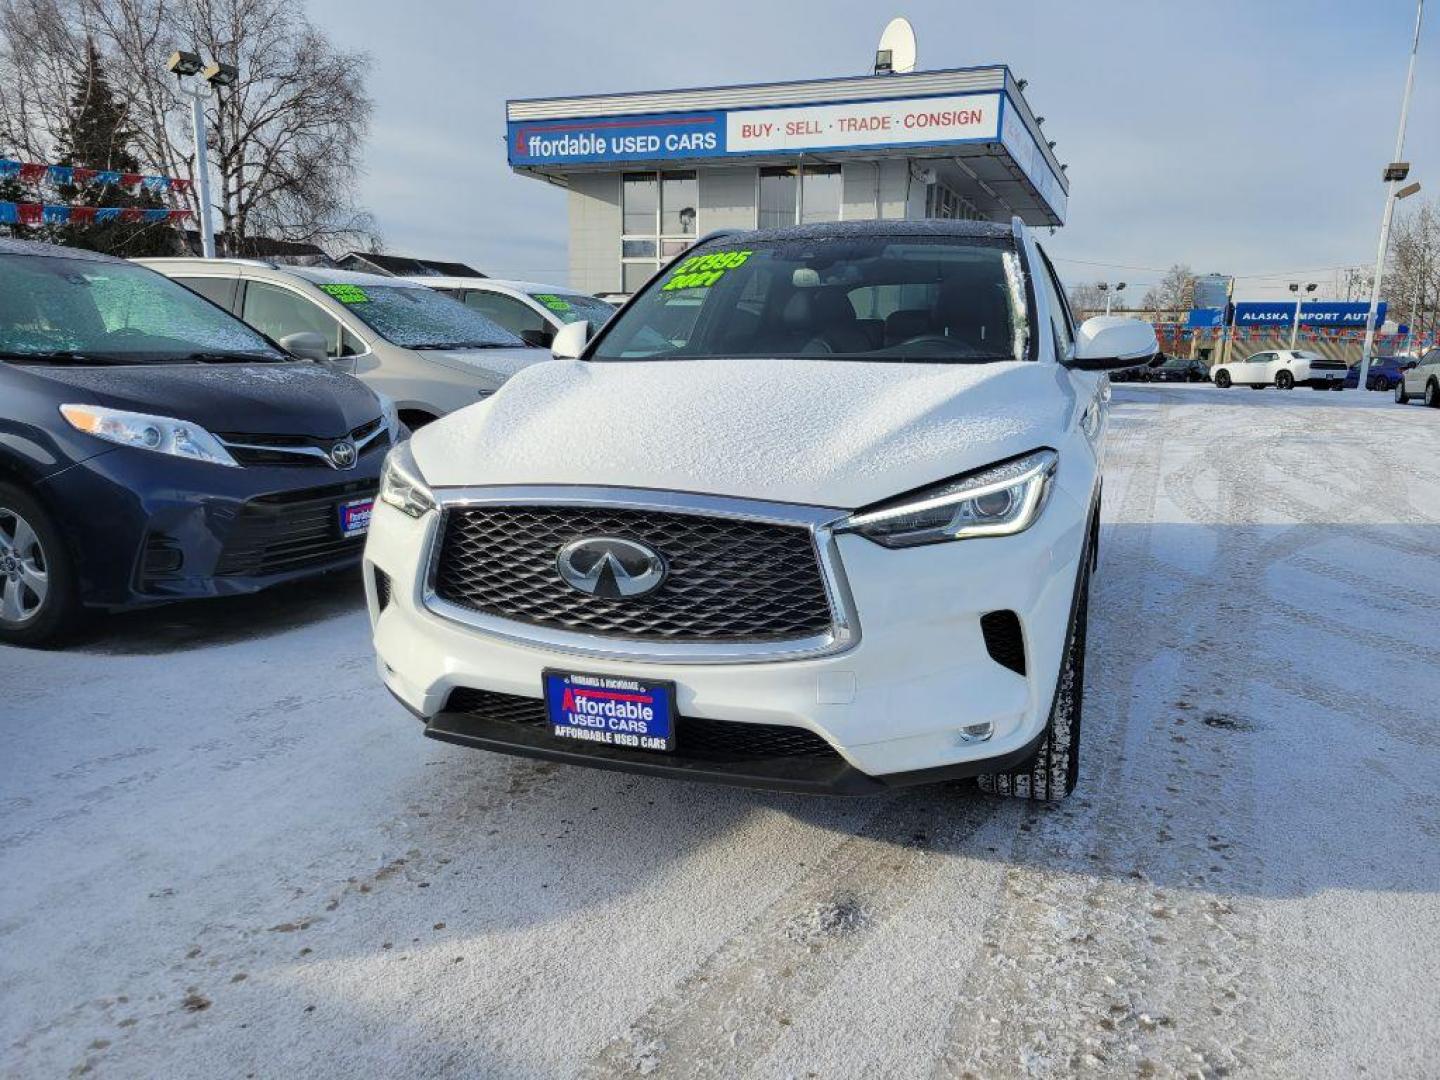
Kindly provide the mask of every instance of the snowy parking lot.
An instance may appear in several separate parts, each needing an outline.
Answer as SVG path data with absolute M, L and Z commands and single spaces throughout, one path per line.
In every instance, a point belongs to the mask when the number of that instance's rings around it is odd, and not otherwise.
M 1422 1076 L 1440 1069 L 1440 413 L 1370 395 L 1160 385 L 1116 387 L 1092 623 L 1079 791 L 1054 809 L 990 799 L 968 784 L 841 801 L 697 786 L 496 756 L 431 742 L 376 681 L 358 582 L 332 580 L 272 595 L 109 618 L 71 652 L 0 651 L 0 1068 L 4 1076 L 669 1076 L 858 1077 L 1139 1075 Z

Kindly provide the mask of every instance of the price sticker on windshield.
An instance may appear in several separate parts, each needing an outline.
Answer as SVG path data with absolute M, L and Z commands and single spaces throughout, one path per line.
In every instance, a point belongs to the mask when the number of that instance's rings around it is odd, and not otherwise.
M 552 294 L 532 294 L 534 298 L 549 310 L 559 313 L 565 313 L 571 311 L 571 305 L 560 296 Z
M 370 299 L 363 288 L 350 284 L 321 284 L 320 288 L 325 292 L 342 303 L 349 304 L 367 303 Z
M 745 264 L 753 253 L 749 250 L 721 252 L 692 256 L 681 263 L 674 269 L 672 275 L 662 287 L 662 291 L 708 287 L 714 285 L 728 272 Z

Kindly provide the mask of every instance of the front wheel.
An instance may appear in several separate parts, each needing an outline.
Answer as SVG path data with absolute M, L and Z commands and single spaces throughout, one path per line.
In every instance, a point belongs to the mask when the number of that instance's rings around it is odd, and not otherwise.
M 1280 371 L 1276 377 L 1276 385 L 1277 389 L 1286 390 L 1290 390 L 1294 388 L 1295 382 L 1293 374 L 1288 371 Z
M 1069 796 L 1077 785 L 1088 614 L 1088 601 L 1093 559 L 1088 551 L 1081 559 L 1081 573 L 1054 699 L 1044 738 L 1038 751 L 1027 763 L 1007 771 L 976 776 L 978 787 L 987 793 L 1042 802 L 1058 802 Z
M 51 645 L 60 641 L 75 627 L 80 611 L 76 576 L 62 536 L 43 506 L 23 489 L 0 483 L 0 643 L 27 646 Z
M 1432 408 L 1440 408 L 1440 383 L 1433 379 L 1426 384 L 1423 401 L 1425 405 Z
M 1230 374 L 1226 371 L 1222 370 L 1214 374 L 1214 385 L 1219 388 L 1229 388 L 1232 384 Z
M 1370 388 L 1377 391 L 1384 392 L 1390 390 L 1390 385 L 1389 381 L 1384 375 L 1374 377 Z
M 1395 403 L 1405 405 L 1409 403 L 1410 397 L 1406 392 L 1404 386 L 1403 378 L 1396 382 L 1394 389 L 1394 399 Z

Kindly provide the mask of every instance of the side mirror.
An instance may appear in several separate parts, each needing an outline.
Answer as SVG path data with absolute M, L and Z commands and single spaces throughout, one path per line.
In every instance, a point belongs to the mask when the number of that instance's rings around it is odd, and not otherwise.
M 1119 316 L 1098 316 L 1087 320 L 1081 325 L 1077 334 L 1074 353 L 1068 365 L 1079 370 L 1096 371 L 1118 370 L 1148 363 L 1160 349 L 1153 329 L 1147 322 Z
M 552 356 L 556 359 L 578 359 L 589 339 L 590 325 L 588 321 L 581 320 L 569 323 L 555 333 L 551 346 Z
M 295 357 L 318 363 L 325 363 L 329 361 L 327 342 L 323 336 L 316 332 L 298 332 L 282 337 L 278 342 L 283 349 Z
M 545 348 L 551 345 L 555 336 L 555 332 L 547 328 L 542 329 L 527 329 L 522 331 L 520 335 L 525 344 L 530 347 Z

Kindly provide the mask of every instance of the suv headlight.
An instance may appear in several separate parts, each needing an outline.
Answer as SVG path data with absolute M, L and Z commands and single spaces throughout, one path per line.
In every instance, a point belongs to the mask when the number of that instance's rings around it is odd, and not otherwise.
M 394 447 L 387 456 L 383 465 L 379 495 L 382 501 L 417 520 L 437 505 L 414 460 L 408 441 Z
M 1054 450 L 1042 449 L 856 513 L 836 527 L 836 532 L 855 532 L 887 547 L 900 548 L 974 537 L 1012 535 L 1026 530 L 1037 520 L 1048 498 L 1051 481 L 1059 461 Z
M 195 423 L 180 419 L 143 414 L 82 404 L 63 404 L 58 408 L 66 421 L 75 429 L 98 438 L 121 445 L 231 467 L 240 466 L 215 436 Z

